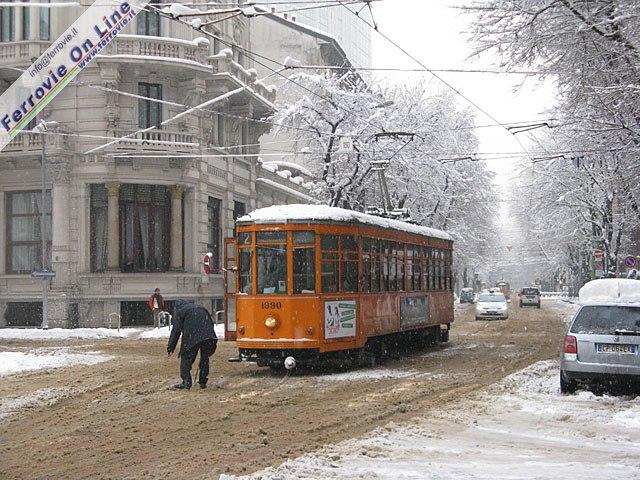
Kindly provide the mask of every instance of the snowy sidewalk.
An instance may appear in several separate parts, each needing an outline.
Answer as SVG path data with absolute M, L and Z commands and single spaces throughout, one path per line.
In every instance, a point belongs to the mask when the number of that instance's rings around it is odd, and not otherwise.
M 221 480 L 241 479 L 284 480 L 347 479 L 409 480 L 438 479 L 562 479 L 567 478 L 640 479 L 640 398 L 597 397 L 590 393 L 582 392 L 574 396 L 561 396 L 558 391 L 558 361 L 547 361 L 535 364 L 490 387 L 481 394 L 450 406 L 448 411 L 431 412 L 429 418 L 418 420 L 411 426 L 389 426 L 375 431 L 367 437 L 347 441 L 287 462 L 276 468 L 262 471 L 247 477 L 220 476 Z
M 95 340 L 111 338 L 138 338 L 143 339 L 168 338 L 170 332 L 169 327 L 162 327 L 160 328 L 123 328 L 119 330 L 106 328 L 82 328 L 70 329 L 56 328 L 45 330 L 37 328 L 0 328 L 0 340 L 34 340 L 38 341 L 61 340 L 83 340 L 88 339 Z M 215 326 L 216 335 L 220 339 L 224 339 L 224 324 L 219 324 Z
M 20 351 L 0 351 L 0 377 L 13 374 L 43 369 L 58 368 L 66 367 L 76 365 L 92 365 L 110 360 L 112 357 L 95 351 L 85 352 L 80 352 L 72 351 L 67 348 L 43 348 L 26 352 Z

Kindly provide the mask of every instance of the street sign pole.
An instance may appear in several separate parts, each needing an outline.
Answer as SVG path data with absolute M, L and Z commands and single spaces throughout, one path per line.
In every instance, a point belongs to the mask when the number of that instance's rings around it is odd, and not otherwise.
M 47 269 L 46 234 L 45 204 L 46 202 L 46 175 L 45 152 L 46 135 L 42 135 L 41 168 L 41 179 L 42 179 L 40 228 L 42 256 L 41 257 L 42 261 L 41 268 L 43 272 Z M 41 328 L 45 330 L 48 329 L 48 300 L 49 280 L 46 276 L 42 276 L 43 299 L 42 310 L 42 321 Z

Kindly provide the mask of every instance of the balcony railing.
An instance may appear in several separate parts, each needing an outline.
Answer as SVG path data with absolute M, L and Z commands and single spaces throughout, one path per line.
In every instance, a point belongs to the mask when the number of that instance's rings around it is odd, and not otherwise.
M 171 38 L 137 35 L 120 34 L 103 52 L 104 55 L 128 55 L 144 57 L 161 57 L 178 61 L 185 60 L 198 63 L 206 66 L 207 49 L 198 46 L 191 41 Z M 148 58 L 142 58 L 143 61 L 148 62 Z
M 128 139 L 123 140 L 113 147 L 118 148 L 125 147 L 129 149 L 134 148 L 163 151 L 169 150 L 174 151 L 191 151 L 198 148 L 199 140 L 195 134 L 187 133 L 181 131 L 161 129 L 142 133 Z M 139 128 L 139 127 L 131 125 L 129 130 L 123 130 L 116 133 L 117 138 L 124 136 Z
M 49 154 L 55 154 L 68 152 L 70 147 L 70 137 L 63 135 L 46 135 L 46 137 L 38 133 L 21 132 L 4 148 L 0 154 L 2 156 L 9 153 L 13 155 L 20 154 L 28 154 L 33 155 L 34 153 L 39 155 L 42 149 L 42 141 L 46 138 L 46 152 Z
M 247 70 L 241 65 L 234 61 L 232 55 L 220 53 L 207 58 L 208 63 L 210 64 L 214 74 L 223 74 L 227 73 L 234 77 L 241 82 L 245 84 L 249 84 L 256 93 L 269 101 L 273 103 L 275 99 L 276 92 L 261 83 L 256 83 L 257 76 L 255 71 Z
M 17 41 L 15 42 L 0 43 L 0 64 L 7 66 L 27 66 L 32 63 L 31 59 L 39 57 L 49 46 L 51 42 L 33 41 Z

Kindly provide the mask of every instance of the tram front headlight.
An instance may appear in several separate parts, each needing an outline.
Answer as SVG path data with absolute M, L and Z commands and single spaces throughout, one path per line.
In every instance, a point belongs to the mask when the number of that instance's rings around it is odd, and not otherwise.
M 277 328 L 278 324 L 278 320 L 273 316 L 270 315 L 266 317 L 264 321 L 264 325 L 268 328 L 273 330 L 273 329 Z

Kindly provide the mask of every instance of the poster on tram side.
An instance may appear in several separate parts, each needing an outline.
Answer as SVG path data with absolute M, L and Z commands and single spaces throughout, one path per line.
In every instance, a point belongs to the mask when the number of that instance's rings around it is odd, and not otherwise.
M 325 339 L 341 338 L 346 337 L 352 337 L 356 335 L 356 302 L 353 300 L 343 300 L 341 301 L 326 301 L 324 307 L 324 315 Z

